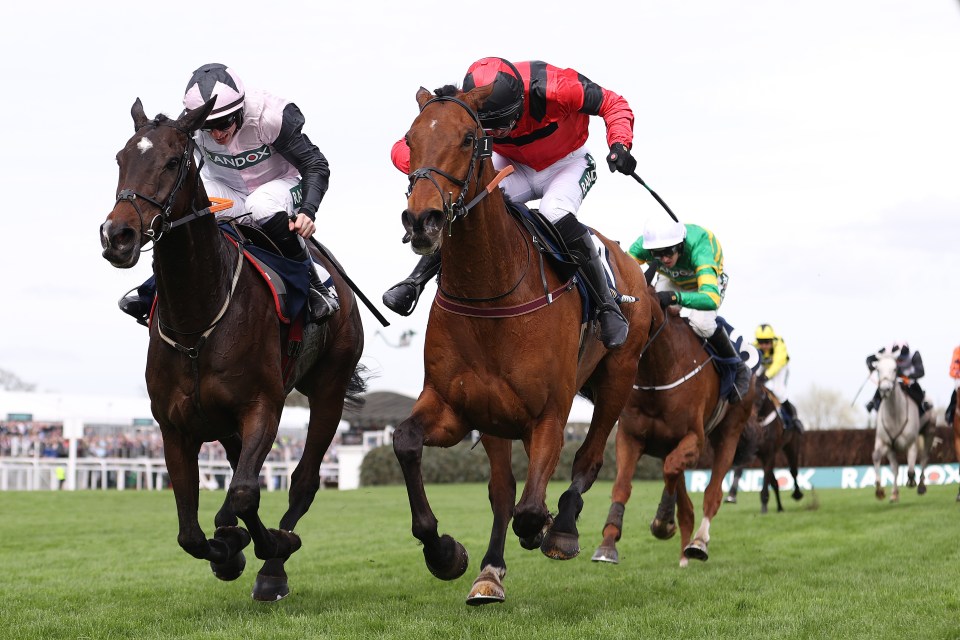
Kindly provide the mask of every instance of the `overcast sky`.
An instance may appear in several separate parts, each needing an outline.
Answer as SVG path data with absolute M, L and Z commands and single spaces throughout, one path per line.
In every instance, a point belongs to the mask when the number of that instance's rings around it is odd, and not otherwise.
M 139 96 L 148 114 L 177 115 L 192 69 L 216 61 L 233 67 L 249 87 L 261 87 L 296 102 L 306 116 L 305 131 L 327 156 L 333 176 L 318 216 L 318 238 L 335 252 L 355 282 L 378 304 L 383 290 L 409 273 L 417 258 L 400 240 L 406 178 L 391 165 L 388 151 L 416 116 L 415 91 L 460 82 L 471 61 L 490 54 L 516 60 L 539 59 L 577 71 L 629 100 L 634 112 L 637 171 L 683 220 L 712 229 L 722 244 L 731 281 L 720 313 L 745 334 L 766 321 L 784 337 L 791 355 L 791 393 L 798 400 L 816 383 L 852 400 L 866 375 L 863 358 L 881 345 L 903 338 L 923 355 L 928 374 L 922 382 L 938 405 L 945 405 L 952 387 L 947 371 L 952 348 L 960 342 L 960 305 L 955 276 L 960 270 L 960 9 L 956 0 L 658 1 L 585 5 L 579 2 L 476 4 L 429 1 L 345 3 L 234 0 L 216 4 L 175 1 L 163 2 L 13 3 L 0 23 L 0 70 L 4 85 L 0 106 L 6 151 L 0 159 L 4 210 L 0 246 L 0 367 L 48 392 L 143 395 L 147 332 L 116 308 L 116 299 L 151 273 L 149 257 L 131 270 L 117 270 L 102 259 L 97 230 L 112 206 L 117 185 L 116 153 L 133 133 L 130 106 Z M 424 302 L 409 319 L 380 308 L 393 324 L 385 329 L 364 310 L 367 345 L 362 361 L 376 373 L 370 388 L 417 396 L 422 385 L 423 332 L 435 286 L 429 285 Z M 580 212 L 580 220 L 629 247 L 649 217 L 665 215 L 651 196 L 630 178 L 602 169 Z M 607 152 L 602 121 L 595 117 L 589 146 L 599 160 Z M 409 348 L 391 347 L 407 329 L 417 332 Z

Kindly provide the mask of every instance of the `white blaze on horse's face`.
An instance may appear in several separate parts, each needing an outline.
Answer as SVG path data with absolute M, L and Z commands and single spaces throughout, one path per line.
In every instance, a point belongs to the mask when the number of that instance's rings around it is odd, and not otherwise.
M 896 374 L 897 366 L 896 359 L 892 356 L 888 354 L 878 354 L 878 359 L 876 362 L 876 369 L 878 376 L 878 386 L 881 396 L 885 396 L 891 392 L 896 382 Z
M 153 147 L 152 143 L 148 138 L 144 137 L 138 142 L 136 146 L 140 151 L 142 156 Z

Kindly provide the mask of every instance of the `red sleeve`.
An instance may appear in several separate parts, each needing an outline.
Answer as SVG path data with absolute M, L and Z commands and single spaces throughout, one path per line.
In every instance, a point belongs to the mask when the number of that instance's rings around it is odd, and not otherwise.
M 632 146 L 634 115 L 627 101 L 621 96 L 609 90 L 602 89 L 603 97 L 598 114 L 604 119 L 606 127 L 608 148 L 617 142 L 622 142 L 629 150 Z
M 396 168 L 406 175 L 410 172 L 410 150 L 404 138 L 400 138 L 393 146 L 391 150 L 391 159 Z

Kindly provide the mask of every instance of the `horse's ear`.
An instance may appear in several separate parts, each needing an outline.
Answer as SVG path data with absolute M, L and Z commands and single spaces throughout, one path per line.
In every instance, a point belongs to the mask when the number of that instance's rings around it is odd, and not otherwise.
M 432 93 L 428 90 L 422 86 L 417 90 L 416 99 L 418 103 L 421 110 L 428 101 L 434 97 Z
M 143 126 L 150 120 L 146 115 L 140 99 L 137 98 L 131 109 L 131 114 L 133 118 L 135 126 L 135 131 L 139 130 Z
M 492 92 L 494 87 L 493 83 L 479 87 L 478 87 L 460 96 L 462 100 L 476 112 L 477 112 Z
M 191 133 L 195 132 L 201 127 L 216 104 L 216 96 L 212 96 L 211 99 L 196 109 L 185 111 L 177 121 L 177 127 Z

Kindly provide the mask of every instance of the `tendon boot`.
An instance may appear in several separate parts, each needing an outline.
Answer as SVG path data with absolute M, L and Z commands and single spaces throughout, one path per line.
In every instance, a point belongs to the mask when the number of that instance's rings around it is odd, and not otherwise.
M 945 414 L 945 422 L 948 427 L 952 425 L 954 418 L 954 414 L 956 407 L 957 395 L 957 391 L 958 390 L 954 389 L 947 407 Z
M 422 256 L 412 272 L 407 278 L 389 289 L 382 296 L 383 303 L 391 310 L 402 316 L 409 316 L 416 307 L 420 296 L 426 284 L 439 272 L 441 263 L 439 250 L 432 254 Z
M 556 226 L 570 251 L 574 254 L 587 281 L 587 286 L 597 306 L 596 316 L 600 324 L 601 341 L 607 349 L 615 349 L 624 344 L 628 334 L 628 323 L 619 308 L 611 293 L 598 251 L 595 247 L 589 230 L 572 215 L 569 214 L 557 222 Z M 582 230 L 578 235 L 569 232 Z
M 278 212 L 261 224 L 261 228 L 271 239 L 284 257 L 294 261 L 303 262 L 309 270 L 310 288 L 308 294 L 309 318 L 311 322 L 320 323 L 325 321 L 339 310 L 339 303 L 337 299 L 321 280 L 309 252 L 300 236 L 289 229 L 289 218 L 287 212 Z
M 738 364 L 734 386 L 734 393 L 730 394 L 728 399 L 732 404 L 736 404 L 748 393 L 751 375 L 750 371 L 733 345 L 727 333 L 723 327 L 718 325 L 715 331 L 707 340 L 720 358 L 736 358 Z

